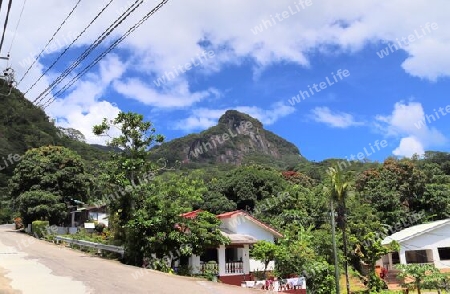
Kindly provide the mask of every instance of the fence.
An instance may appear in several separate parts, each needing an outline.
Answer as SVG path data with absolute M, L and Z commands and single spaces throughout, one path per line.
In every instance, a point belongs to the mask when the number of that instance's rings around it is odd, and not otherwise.
M 99 250 L 100 253 L 102 249 L 103 250 L 118 253 L 123 257 L 124 253 L 125 252 L 123 247 L 103 244 L 80 240 L 59 236 L 55 236 L 55 240 L 58 244 L 61 241 L 71 244 L 78 245 L 78 246 L 94 248 Z

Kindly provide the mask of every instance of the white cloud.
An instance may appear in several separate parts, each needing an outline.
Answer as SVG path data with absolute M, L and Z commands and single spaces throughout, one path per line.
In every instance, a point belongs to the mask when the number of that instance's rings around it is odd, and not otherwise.
M 423 155 L 425 151 L 423 147 L 423 145 L 417 138 L 413 137 L 411 137 L 401 138 L 399 146 L 395 149 L 393 150 L 393 154 L 399 156 L 401 156 L 412 157 L 414 154 Z
M 425 113 L 421 103 L 415 102 L 406 103 L 402 101 L 395 104 L 392 114 L 387 116 L 378 115 L 376 119 L 378 123 L 377 126 L 382 133 L 389 137 L 395 138 L 400 140 L 400 145 L 393 151 L 394 155 L 403 156 L 407 156 L 408 157 L 415 153 L 422 155 L 427 148 L 444 145 L 447 140 L 444 135 L 435 128 L 426 124 L 420 124 L 425 121 Z
M 98 74 L 89 74 L 87 78 L 75 86 L 65 99 L 56 99 L 47 109 L 49 116 L 56 119 L 57 125 L 76 129 L 80 131 L 85 135 L 87 143 L 104 144 L 109 138 L 95 136 L 92 131 L 93 126 L 101 123 L 103 118 L 114 119 L 121 110 L 116 105 L 99 98 L 102 97 L 111 82 L 121 77 L 126 69 L 126 65 L 120 61 L 119 57 L 113 54 L 109 56 L 100 62 L 100 70 Z M 118 130 L 113 129 L 109 135 L 114 137 L 119 134 Z
M 217 95 L 218 91 L 212 88 L 204 91 L 194 93 L 190 92 L 188 83 L 185 81 L 180 81 L 179 83 L 168 90 L 161 92 L 151 87 L 146 83 L 136 78 L 129 78 L 125 82 L 119 81 L 114 82 L 114 90 L 128 98 L 136 100 L 146 105 L 164 108 L 187 107 L 199 102 L 213 95 Z
M 324 123 L 332 127 L 337 128 L 347 128 L 353 126 L 360 126 L 364 123 L 356 121 L 352 115 L 347 113 L 341 112 L 333 112 L 327 107 L 317 107 L 312 109 L 311 113 L 309 117 L 317 122 Z
M 209 109 L 201 108 L 193 110 L 191 116 L 176 123 L 174 129 L 189 131 L 200 130 L 208 128 L 217 124 L 218 119 L 229 109 Z M 279 119 L 288 115 L 295 111 L 294 107 L 284 105 L 282 102 L 276 102 L 268 109 L 262 109 L 258 107 L 243 106 L 231 107 L 240 112 L 245 113 L 259 120 L 264 125 L 270 125 L 274 123 Z
M 371 43 L 395 42 L 397 38 L 406 37 L 428 22 L 435 22 L 440 27 L 403 49 L 408 54 L 401 67 L 408 73 L 424 79 L 435 80 L 440 77 L 450 76 L 450 57 L 447 53 L 450 49 L 450 19 L 447 14 L 450 4 L 447 0 L 436 0 L 431 6 L 427 0 L 408 2 L 397 0 L 382 2 L 375 0 L 347 0 L 345 5 L 338 1 L 312 0 L 312 5 L 256 35 L 251 30 L 278 13 L 286 12 L 294 3 L 290 0 L 265 1 L 255 0 L 221 0 L 215 1 L 194 0 L 187 2 L 177 2 L 171 1 L 120 44 L 120 49 L 127 50 L 123 62 L 128 72 L 122 72 L 121 81 L 111 68 L 99 69 L 105 81 L 113 82 L 115 90 L 145 104 L 166 109 L 193 106 L 210 98 L 214 90 L 197 88 L 194 92 L 186 74 L 167 87 L 157 88 L 151 83 L 152 78 L 189 61 L 206 48 L 215 52 L 215 57 L 208 59 L 207 64 L 195 71 L 206 76 L 220 71 L 226 66 L 247 63 L 253 64 L 256 76 L 273 64 L 281 62 L 310 67 L 308 54 L 316 49 L 325 54 L 330 46 L 338 51 L 356 52 Z M 72 8 L 77 0 L 47 0 L 43 1 L 28 1 L 11 52 L 11 65 L 16 71 L 17 78 L 21 77 L 27 68 L 26 61 L 32 62 L 35 55 L 40 52 L 52 34 Z M 69 102 L 53 104 L 49 111 L 59 117 L 75 111 L 88 111 L 110 83 L 91 84 L 93 76 L 86 76 L 78 85 L 73 93 L 65 97 Z M 48 52 L 59 53 L 95 16 L 107 1 L 83 1 L 58 34 Z M 115 20 L 131 1 L 123 2 L 115 1 L 75 44 L 79 49 L 89 45 Z M 157 1 L 146 1 L 108 37 L 107 42 L 116 39 L 156 5 Z M 287 108 L 280 110 L 278 116 L 254 106 L 245 106 L 244 109 L 270 123 L 292 111 Z M 60 73 L 54 69 L 40 81 L 26 96 L 32 101 Z M 45 68 L 38 62 L 18 87 L 22 92 L 35 82 Z M 9 29 L 6 33 L 4 48 L 9 48 L 21 5 L 12 6 Z M 58 65 L 60 69 L 70 65 L 74 55 L 64 56 Z M 344 116 L 328 123 L 344 125 L 353 122 Z M 190 125 L 199 127 L 211 124 L 209 120 L 193 120 Z M 97 56 L 105 46 L 95 51 L 93 56 Z M 54 60 L 52 55 L 47 54 L 48 60 Z M 93 91 L 80 93 L 81 89 Z M 72 109 L 56 109 L 55 106 L 66 108 Z M 70 123 L 76 125 L 81 122 L 74 121 Z M 377 58 L 375 51 L 372 57 Z

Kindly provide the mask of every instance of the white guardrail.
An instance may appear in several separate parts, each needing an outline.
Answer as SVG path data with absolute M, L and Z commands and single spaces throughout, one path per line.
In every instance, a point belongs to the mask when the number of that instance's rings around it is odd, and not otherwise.
M 124 252 L 125 252 L 123 247 L 111 245 L 96 243 L 88 241 L 74 239 L 66 237 L 59 236 L 55 236 L 55 240 L 56 240 L 58 244 L 60 241 L 66 242 L 70 244 L 74 244 L 76 245 L 94 248 L 100 250 L 104 250 L 113 252 L 121 254 L 123 258 Z

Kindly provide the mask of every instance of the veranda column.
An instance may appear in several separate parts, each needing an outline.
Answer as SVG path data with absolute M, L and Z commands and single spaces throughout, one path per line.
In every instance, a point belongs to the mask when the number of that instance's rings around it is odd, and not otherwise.
M 250 245 L 246 244 L 243 249 L 243 259 L 242 257 L 243 263 L 243 273 L 245 274 L 249 274 L 250 272 L 250 263 L 249 250 L 249 246 Z
M 442 266 L 440 262 L 440 258 L 439 253 L 437 248 L 433 248 L 432 251 L 432 257 L 435 267 L 439 268 L 443 267 Z
M 219 272 L 219 276 L 222 276 L 226 274 L 226 266 L 225 251 L 225 247 L 224 245 L 220 245 L 218 249 L 218 262 Z
M 400 264 L 407 264 L 406 260 L 406 256 L 405 249 L 403 248 L 401 248 L 399 254 Z

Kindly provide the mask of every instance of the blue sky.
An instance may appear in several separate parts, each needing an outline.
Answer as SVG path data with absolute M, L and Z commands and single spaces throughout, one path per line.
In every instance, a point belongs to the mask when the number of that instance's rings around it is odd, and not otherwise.
M 432 7 L 425 1 L 410 3 L 398 0 L 387 3 L 350 0 L 343 5 L 330 1 L 270 1 L 263 3 L 253 0 L 243 3 L 237 0 L 204 2 L 195 0 L 190 5 L 171 1 L 113 51 L 68 91 L 45 109 L 49 116 L 56 119 L 58 125 L 76 128 L 83 132 L 90 143 L 105 143 L 90 133 L 90 129 L 104 117 L 113 118 L 120 110 L 142 113 L 169 140 L 194 132 L 199 132 L 217 123 L 218 118 L 228 109 L 237 109 L 259 119 L 267 129 L 295 144 L 307 159 L 318 161 L 328 158 L 345 158 L 369 148 L 370 144 L 385 140 L 387 145 L 366 158 L 379 161 L 391 155 L 408 156 L 428 150 L 449 151 L 450 105 L 448 97 L 450 68 L 450 22 L 444 11 L 448 11 L 450 3 L 442 0 Z M 26 7 L 17 37 L 14 64 L 19 77 L 26 69 L 26 58 L 43 47 L 53 31 L 37 28 L 31 20 L 33 11 L 49 11 L 48 15 L 42 14 L 42 26 L 56 28 L 76 2 L 51 0 L 43 6 Z M 30 92 L 27 98 L 31 101 L 78 57 L 83 50 L 117 17 L 121 5 L 111 6 L 61 60 Z M 56 37 L 76 36 L 98 11 L 101 4 L 83 3 Z M 154 5 L 157 1 L 146 1 L 145 6 L 139 8 L 84 62 L 85 66 L 105 49 L 107 44 L 121 35 Z M 18 89 L 25 91 L 54 60 L 63 49 L 55 46 L 32 69 Z M 291 99 L 302 91 L 309 91 L 314 85 L 318 88 L 310 90 L 314 94 L 296 103 Z M 345 76 L 336 76 L 339 70 L 348 72 Z M 392 47 L 403 39 L 403 46 Z

